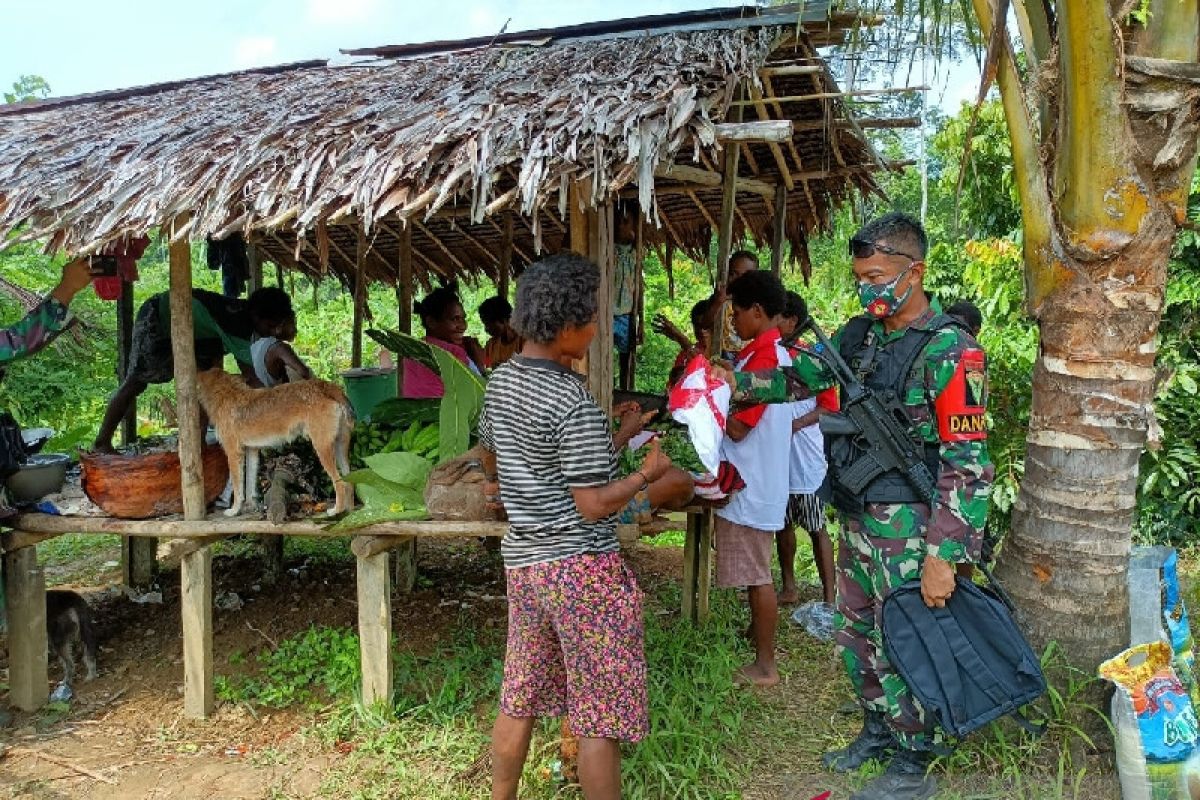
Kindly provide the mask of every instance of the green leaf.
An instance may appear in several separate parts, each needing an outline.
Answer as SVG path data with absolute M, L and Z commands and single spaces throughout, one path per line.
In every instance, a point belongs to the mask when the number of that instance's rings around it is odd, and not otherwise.
M 1175 375 L 1181 389 L 1190 395 L 1195 395 L 1198 390 L 1197 383 L 1193 377 L 1186 372 L 1180 371 Z
M 445 389 L 441 404 L 439 418 L 439 438 L 438 463 L 442 463 L 466 452 L 470 447 L 470 438 L 483 403 L 484 389 L 483 383 L 474 373 L 451 354 L 438 348 L 433 348 L 433 354 L 439 365 L 439 369 Z
M 364 460 L 368 467 L 380 477 L 408 489 L 423 489 L 432 469 L 431 463 L 422 457 L 406 452 L 393 452 L 367 456 Z
M 368 506 L 352 512 L 345 517 L 324 528 L 328 532 L 344 532 L 383 522 L 426 519 L 428 515 L 424 507 L 418 509 L 393 511 L 390 507 L 382 507 Z
M 441 372 L 434 357 L 434 351 L 438 349 L 419 339 L 397 331 L 370 329 L 366 333 L 382 346 L 403 358 L 409 358 L 422 364 L 437 373 Z

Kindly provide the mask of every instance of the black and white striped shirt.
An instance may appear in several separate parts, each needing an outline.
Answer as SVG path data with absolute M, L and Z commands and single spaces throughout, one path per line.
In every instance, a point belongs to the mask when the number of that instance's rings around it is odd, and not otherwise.
M 614 516 L 593 522 L 585 520 L 577 509 L 570 489 L 600 486 L 615 480 L 617 464 L 608 420 L 576 374 L 552 361 L 516 356 L 498 368 L 488 381 L 478 432 L 481 444 L 496 454 L 501 495 L 511 526 L 501 545 L 506 568 L 518 568 L 584 554 L 618 551 Z

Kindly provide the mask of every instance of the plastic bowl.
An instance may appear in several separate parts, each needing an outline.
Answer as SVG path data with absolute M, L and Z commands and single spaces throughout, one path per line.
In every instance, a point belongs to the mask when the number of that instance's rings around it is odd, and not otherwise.
M 31 456 L 26 464 L 21 467 L 18 471 L 7 479 L 6 484 L 11 500 L 18 503 L 32 503 L 47 495 L 60 491 L 65 481 L 66 471 L 71 461 L 70 455 L 59 453 L 44 453 Z

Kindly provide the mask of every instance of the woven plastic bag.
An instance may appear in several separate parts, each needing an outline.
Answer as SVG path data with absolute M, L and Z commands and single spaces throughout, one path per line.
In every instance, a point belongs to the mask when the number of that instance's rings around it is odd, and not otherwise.
M 1195 690 L 1193 641 L 1186 607 L 1180 587 L 1177 550 L 1164 546 L 1132 548 L 1128 577 L 1130 600 L 1131 644 L 1135 645 L 1164 639 L 1170 643 L 1172 650 L 1172 666 L 1183 685 L 1191 692 Z
M 1191 698 L 1172 667 L 1172 648 L 1165 640 L 1132 647 L 1100 665 L 1098 674 L 1116 685 L 1112 706 L 1112 720 L 1115 731 L 1117 764 L 1124 800 L 1189 800 L 1200 797 L 1200 751 L 1197 747 L 1197 722 Z

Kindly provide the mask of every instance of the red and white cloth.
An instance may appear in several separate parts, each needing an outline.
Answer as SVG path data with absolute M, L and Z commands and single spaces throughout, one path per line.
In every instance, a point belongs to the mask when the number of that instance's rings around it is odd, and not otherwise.
M 721 448 L 731 397 L 731 391 L 727 383 L 710 375 L 708 361 L 703 355 L 697 355 L 688 363 L 683 376 L 670 391 L 668 397 L 668 407 L 674 420 L 688 426 L 689 435 L 700 461 L 711 475 L 718 474 L 721 457 Z

